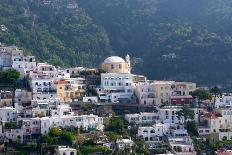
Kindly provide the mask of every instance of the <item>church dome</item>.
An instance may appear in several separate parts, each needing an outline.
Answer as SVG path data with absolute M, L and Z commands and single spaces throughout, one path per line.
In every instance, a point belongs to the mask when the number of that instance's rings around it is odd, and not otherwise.
M 112 56 L 107 58 L 104 60 L 104 63 L 125 63 L 125 61 L 120 57 L 116 56 Z

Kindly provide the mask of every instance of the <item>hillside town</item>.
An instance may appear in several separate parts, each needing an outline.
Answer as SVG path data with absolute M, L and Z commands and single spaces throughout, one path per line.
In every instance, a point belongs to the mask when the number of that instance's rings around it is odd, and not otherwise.
M 96 68 L 77 67 L 67 68 L 61 68 L 45 62 L 39 62 L 35 56 L 25 55 L 23 51 L 15 46 L 0 47 L 0 152 L 11 154 L 54 154 L 62 155 L 93 154 L 129 154 L 190 155 L 205 154 L 228 155 L 232 154 L 232 95 L 229 93 L 223 93 L 216 85 L 210 88 L 200 87 L 195 82 L 175 81 L 163 81 L 147 79 L 146 75 L 137 75 L 132 72 L 131 59 L 129 55 L 125 55 L 125 59 L 117 56 L 111 56 L 107 58 Z

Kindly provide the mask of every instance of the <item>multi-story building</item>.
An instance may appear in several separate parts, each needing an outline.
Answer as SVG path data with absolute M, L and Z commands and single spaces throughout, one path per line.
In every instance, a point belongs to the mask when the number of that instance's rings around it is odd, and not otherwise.
M 11 106 L 12 106 L 13 94 L 13 92 L 11 91 L 0 91 L 0 107 Z
M 17 116 L 17 112 L 15 108 L 11 107 L 2 107 L 4 108 L 0 108 L 0 121 L 4 123 L 3 124 L 7 122 L 16 122 Z
M 158 106 L 160 104 L 159 100 L 156 95 L 156 91 L 155 91 L 154 87 L 151 86 L 150 83 L 146 82 L 144 83 L 140 83 L 136 84 L 135 89 L 135 94 L 137 98 L 137 100 L 139 103 L 140 104 L 147 105 Z
M 41 134 L 46 134 L 48 133 L 50 128 L 53 127 L 60 127 L 64 128 L 74 126 L 72 127 L 83 128 L 84 130 L 91 129 L 103 130 L 104 127 L 103 122 L 103 118 L 96 115 L 91 114 L 89 115 L 79 115 L 81 116 L 75 115 L 68 115 L 49 117 L 44 117 L 40 118 L 41 122 Z
M 12 52 L 13 50 L 17 50 L 17 47 L 13 46 L 9 46 L 11 47 L 0 47 L 0 68 L 7 69 L 11 68 L 12 66 L 12 62 L 11 58 Z
M 40 135 L 40 119 L 38 118 L 18 118 L 17 121 L 18 127 L 19 125 L 23 133 L 23 141 L 29 141 L 34 139 L 38 139 L 38 138 Z
M 153 124 L 157 122 L 159 118 L 158 113 L 149 113 L 143 112 L 145 113 L 135 114 L 126 114 L 125 116 L 125 120 L 129 123 L 134 123 L 139 125 L 146 124 Z
M 64 101 L 67 102 L 72 102 L 72 101 L 81 99 L 84 96 L 85 92 L 85 79 L 81 78 L 75 78 L 71 79 L 64 79 L 56 81 L 57 96 L 63 98 Z
M 34 56 L 24 56 L 23 52 L 20 50 L 15 46 L 11 46 L 7 47 L 0 47 L 0 68 L 7 69 L 13 68 L 19 71 L 20 73 L 20 77 L 23 78 L 29 70 L 31 70 L 35 68 L 36 67 L 36 63 L 35 58 Z
M 98 90 L 97 88 L 98 95 L 101 101 L 106 101 L 116 103 L 114 102 L 123 101 L 129 101 L 132 99 L 134 91 L 134 86 L 132 76 L 132 74 L 124 73 L 102 73 L 101 76 L 101 86 Z
M 174 91 L 175 83 L 175 81 L 154 81 L 150 84 L 154 87 L 154 89 L 156 92 L 157 97 L 159 101 L 159 103 L 168 103 L 170 102 L 170 98 Z
M 38 63 L 37 67 L 34 71 L 30 71 L 29 75 L 30 81 L 29 79 L 30 86 L 32 90 L 33 95 L 33 99 L 48 99 L 56 96 L 56 90 L 55 81 L 58 77 L 58 73 L 57 69 L 53 66 L 46 63 Z
M 106 58 L 102 64 L 101 63 L 101 68 L 108 73 L 129 73 L 131 72 L 130 59 L 129 55 L 126 56 L 126 61 L 122 59 L 123 58 L 117 56 L 113 56 Z
M 169 137 L 168 140 L 169 144 L 171 148 L 174 152 L 174 154 L 179 155 L 195 155 L 197 154 L 194 148 L 193 142 L 192 141 L 190 137 L 188 136 L 182 136 L 180 137 Z
M 226 108 L 232 107 L 232 96 L 230 95 L 226 96 L 218 97 L 215 98 L 215 106 L 214 104 L 215 108 L 221 108 L 219 107 L 223 108 L 224 106 L 224 108 L 228 107 Z
M 162 107 L 161 107 L 158 109 L 159 113 L 159 117 L 160 121 L 164 123 L 177 124 L 177 125 L 179 124 L 183 124 L 184 122 L 185 121 L 183 116 L 178 117 L 177 112 L 183 109 L 182 108 L 181 106 L 164 106 Z
M 211 139 L 213 141 L 223 140 L 230 139 L 232 138 L 232 109 L 230 108 L 218 108 L 220 109 L 216 109 L 215 112 L 211 112 L 205 113 L 201 120 L 201 123 L 198 130 L 199 134 L 204 137 Z
M 158 123 L 151 126 L 140 127 L 138 128 L 138 132 L 137 136 L 147 142 L 158 142 L 162 141 L 164 136 L 166 136 L 170 135 L 170 124 L 166 123 L 162 124 L 163 123 Z
M 191 94 L 195 89 L 196 91 L 196 83 L 188 82 L 175 82 L 175 95 L 185 96 L 187 95 L 191 95 Z
M 121 140 L 117 140 L 116 143 L 118 149 L 122 151 L 127 150 L 129 150 L 129 153 L 132 153 L 132 148 L 134 144 L 134 142 L 130 139 L 119 139 Z

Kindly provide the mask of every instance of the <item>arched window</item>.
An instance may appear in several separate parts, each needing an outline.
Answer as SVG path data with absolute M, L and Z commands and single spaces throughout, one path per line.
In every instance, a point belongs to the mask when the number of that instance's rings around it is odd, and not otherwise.
M 74 152 L 70 152 L 70 155 L 74 155 Z
M 122 69 L 122 64 L 119 64 L 119 69 Z

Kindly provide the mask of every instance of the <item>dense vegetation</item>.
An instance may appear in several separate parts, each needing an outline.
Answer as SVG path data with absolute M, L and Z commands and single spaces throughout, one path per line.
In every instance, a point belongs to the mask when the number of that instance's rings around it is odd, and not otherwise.
M 232 73 L 230 73 L 230 67 L 232 64 L 232 40 L 231 36 L 232 32 L 230 27 L 231 23 L 232 11 L 231 7 L 232 1 L 226 0 L 207 0 L 203 1 L 199 0 L 180 0 L 178 1 L 168 0 L 94 0 L 88 1 L 84 0 L 80 0 L 81 7 L 85 8 L 87 13 L 93 18 L 95 22 L 105 28 L 109 36 L 113 50 L 118 52 L 121 55 L 125 55 L 125 53 L 130 53 L 135 57 L 142 58 L 143 62 L 137 65 L 135 70 L 140 71 L 150 77 L 157 79 L 170 79 L 195 81 L 204 84 L 220 84 L 226 86 L 231 86 Z
M 0 25 L 5 25 L 8 30 L 6 31 L 0 31 L 0 42 L 6 45 L 16 45 L 25 49 L 36 56 L 41 60 L 49 62 L 60 66 L 69 65 L 73 66 L 78 65 L 97 65 L 100 61 L 100 60 L 111 52 L 107 35 L 103 29 L 92 22 L 91 18 L 86 15 L 81 9 L 68 9 L 65 0 L 63 0 L 61 4 L 55 1 L 49 5 L 44 4 L 42 0 L 1 0 L 0 7 Z
M 169 79 L 178 80 L 195 81 L 201 84 L 231 86 L 232 72 L 229 71 L 232 64 L 232 33 L 231 29 L 232 21 L 232 8 L 231 10 L 232 1 L 226 0 L 207 0 L 203 1 L 199 0 L 179 0 L 178 2 L 170 0 L 76 0 L 78 9 L 68 9 L 67 4 L 68 0 L 57 0 L 45 5 L 42 0 L 1 0 L 0 7 L 0 24 L 4 24 L 8 28 L 7 32 L 0 32 L 0 42 L 9 45 L 13 44 L 21 47 L 34 54 L 41 60 L 48 61 L 56 65 L 64 66 L 84 65 L 97 67 L 95 66 L 113 51 L 116 55 L 124 56 L 127 52 L 133 57 L 141 59 L 135 59 L 137 63 L 134 67 L 134 72 L 145 74 L 151 79 Z

